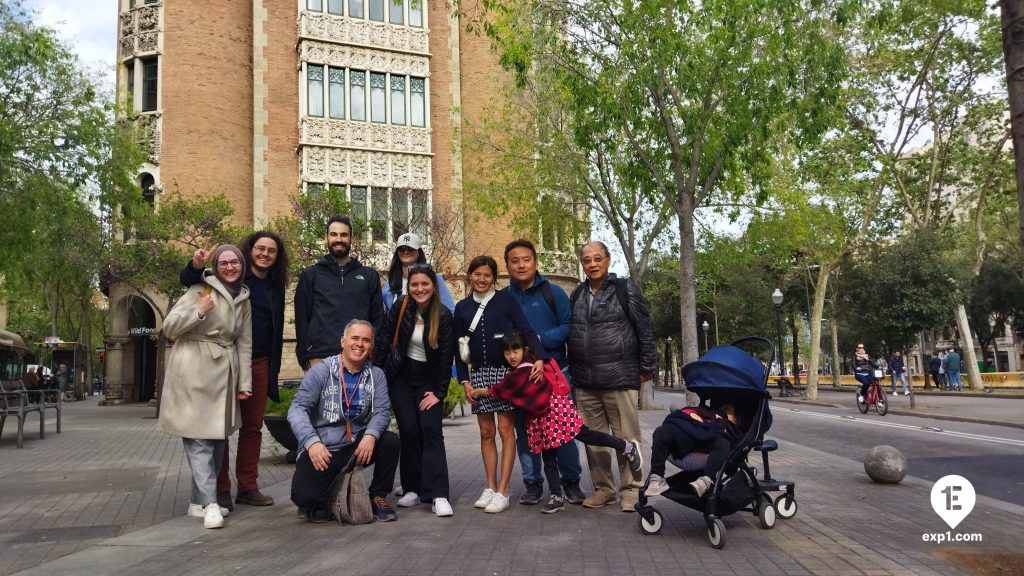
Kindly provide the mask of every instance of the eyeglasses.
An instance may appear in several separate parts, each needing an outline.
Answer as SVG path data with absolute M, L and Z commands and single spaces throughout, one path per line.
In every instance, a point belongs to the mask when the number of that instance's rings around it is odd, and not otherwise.
M 223 261 L 219 261 L 216 266 L 221 269 L 235 268 L 239 268 L 241 266 L 241 262 L 236 259 L 235 260 Z
M 861 350 L 865 349 L 864 348 L 864 346 L 857 346 L 856 349 Z

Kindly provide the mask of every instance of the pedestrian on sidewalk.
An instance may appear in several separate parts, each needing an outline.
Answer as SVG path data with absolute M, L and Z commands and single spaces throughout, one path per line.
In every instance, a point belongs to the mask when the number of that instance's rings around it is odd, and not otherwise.
M 947 352 L 945 351 L 941 351 L 939 357 L 940 361 L 939 366 L 939 380 L 941 383 L 940 388 L 948 388 L 948 375 L 946 365 L 946 360 Z
M 942 361 L 939 357 L 938 351 L 933 351 L 932 356 L 930 360 L 928 369 L 935 384 L 936 389 L 941 390 L 944 386 L 941 378 L 942 368 Z
M 159 420 L 162 431 L 182 437 L 186 454 L 192 473 L 192 496 L 187 515 L 204 517 L 205 528 L 222 528 L 228 509 L 217 504 L 217 476 L 224 457 L 226 438 L 241 427 L 239 401 L 247 401 L 252 395 L 251 351 L 252 347 L 250 292 L 243 282 L 246 270 L 244 254 L 234 245 L 221 245 L 211 254 L 212 271 L 203 271 L 203 283 L 194 285 L 179 299 L 165 319 L 162 328 L 166 337 L 176 340 L 168 356 L 160 409 Z
M 516 407 L 507 401 L 496 397 L 487 396 L 477 399 L 472 398 L 472 390 L 478 388 L 489 388 L 501 380 L 508 371 L 498 338 L 516 329 L 532 342 L 539 340 L 515 299 L 507 291 L 495 291 L 494 284 L 497 277 L 497 263 L 491 256 L 481 255 L 470 261 L 468 269 L 472 293 L 456 305 L 453 333 L 459 344 L 456 362 L 458 377 L 478 422 L 487 486 L 473 505 L 489 513 L 499 513 L 507 509 L 509 504 L 508 491 L 516 457 L 514 424 Z M 536 361 L 530 377 L 536 382 L 543 377 L 544 361 L 549 358 L 543 348 L 538 348 Z M 495 435 L 496 430 L 502 441 L 500 464 L 500 482 L 498 474 L 499 461 Z
M 637 441 L 624 439 L 591 429 L 584 425 L 575 404 L 570 396 L 570 387 L 556 361 L 545 362 L 543 378 L 537 383 L 531 380 L 534 364 L 533 347 L 518 331 L 513 330 L 502 337 L 503 356 L 511 369 L 500 381 L 490 388 L 474 388 L 471 395 L 476 401 L 486 397 L 497 397 L 516 405 L 526 417 L 527 441 L 532 452 L 541 454 L 550 494 L 548 501 L 540 512 L 548 514 L 564 511 L 564 499 L 556 454 L 560 447 L 578 440 L 586 445 L 610 448 L 622 454 L 629 464 L 631 470 L 638 473 L 642 472 L 642 455 Z
M 896 384 L 898 380 L 902 385 L 902 389 L 905 396 L 909 395 L 910 391 L 905 376 L 906 370 L 903 357 L 901 355 L 900 351 L 895 351 L 888 360 L 888 367 L 890 371 L 891 385 L 891 391 L 894 396 L 896 393 Z
M 441 296 L 439 277 L 428 264 L 414 264 L 408 268 L 407 295 L 385 315 L 382 331 L 375 338 L 374 364 L 383 368 L 389 384 L 388 390 L 401 441 L 400 466 L 401 483 L 404 493 L 397 503 L 399 507 L 409 507 L 429 502 L 438 517 L 450 517 L 454 513 L 449 501 L 449 478 L 442 424 L 444 416 L 444 402 L 451 379 L 452 353 L 452 317 Z
M 566 345 L 571 329 L 572 319 L 569 298 L 563 289 L 538 273 L 536 248 L 530 240 L 518 239 L 506 244 L 504 258 L 511 280 L 506 290 L 516 299 L 531 326 L 537 333 L 545 350 L 561 368 L 563 375 L 570 386 L 570 396 L 574 396 L 568 371 Z M 519 504 L 530 505 L 539 503 L 543 497 L 542 456 L 531 449 L 527 440 L 526 419 L 522 411 L 516 411 L 517 448 L 525 489 L 519 500 Z M 556 458 L 565 498 L 570 504 L 581 505 L 587 497 L 579 487 L 582 470 L 576 442 L 566 442 L 556 449 Z
M 240 404 L 241 420 L 235 462 L 235 474 L 237 485 L 237 503 L 258 506 L 269 506 L 275 504 L 273 498 L 260 492 L 258 483 L 264 411 L 267 399 L 279 400 L 278 381 L 281 363 L 283 340 L 285 293 L 288 286 L 289 261 L 284 241 L 276 234 L 269 231 L 256 231 L 243 240 L 240 249 L 245 257 L 246 271 L 243 284 L 250 290 L 249 304 L 252 312 L 252 352 L 251 356 L 252 396 Z M 180 282 L 186 286 L 200 283 L 207 261 L 217 247 L 207 245 L 205 249 L 198 249 L 180 274 Z M 230 448 L 230 438 L 224 450 L 224 457 L 217 480 L 217 499 L 220 506 L 232 510 Z
M 373 326 L 366 320 L 351 320 L 344 328 L 339 347 L 342 351 L 339 355 L 327 357 L 306 372 L 288 412 L 288 420 L 300 447 L 291 487 L 291 498 L 302 516 L 315 523 L 325 522 L 329 519 L 327 511 L 328 497 L 331 486 L 353 457 L 358 466 L 375 465 L 369 491 L 372 511 L 377 521 L 394 521 L 398 517 L 385 497 L 393 490 L 395 472 L 399 461 L 400 442 L 395 434 L 387 430 L 390 420 L 390 405 L 387 380 L 383 371 L 370 362 L 374 346 Z
M 955 348 L 947 353 L 944 362 L 944 366 L 948 384 L 948 390 L 962 391 L 963 388 L 961 378 L 961 358 Z

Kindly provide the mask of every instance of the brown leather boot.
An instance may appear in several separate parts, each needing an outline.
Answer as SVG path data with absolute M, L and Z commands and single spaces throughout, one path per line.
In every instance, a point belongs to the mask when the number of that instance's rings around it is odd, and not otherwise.
M 257 506 L 270 506 L 274 504 L 274 500 L 272 497 L 264 495 L 258 490 L 239 492 L 236 498 L 236 503 Z

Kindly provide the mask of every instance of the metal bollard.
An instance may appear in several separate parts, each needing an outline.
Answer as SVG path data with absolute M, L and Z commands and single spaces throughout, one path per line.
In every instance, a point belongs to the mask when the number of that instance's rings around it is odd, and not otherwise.
M 910 396 L 910 408 L 913 409 L 916 407 L 915 398 L 915 394 L 913 386 L 911 386 L 908 388 L 910 392 L 909 398 Z

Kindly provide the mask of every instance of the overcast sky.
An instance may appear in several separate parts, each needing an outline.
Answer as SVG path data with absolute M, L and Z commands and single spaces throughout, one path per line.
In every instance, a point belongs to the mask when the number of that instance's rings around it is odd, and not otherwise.
M 59 35 L 78 55 L 83 64 L 98 74 L 102 74 L 107 80 L 104 89 L 113 91 L 114 71 L 116 54 L 117 0 L 26 0 L 26 7 L 36 12 L 36 21 L 41 24 L 56 29 Z

